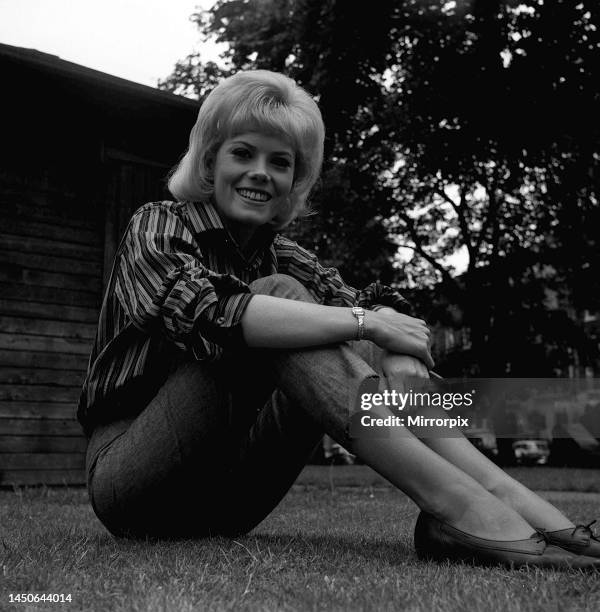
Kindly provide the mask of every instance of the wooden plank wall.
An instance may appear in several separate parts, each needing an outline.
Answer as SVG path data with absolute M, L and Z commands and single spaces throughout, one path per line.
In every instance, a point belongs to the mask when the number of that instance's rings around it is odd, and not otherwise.
M 110 150 L 102 169 L 88 180 L 79 179 L 80 186 L 70 186 L 59 176 L 72 174 L 66 164 L 60 171 L 46 171 L 41 178 L 0 175 L 0 486 L 38 484 L 83 484 L 86 441 L 74 416 L 96 328 L 102 296 L 119 240 L 134 210 L 145 202 L 168 198 L 165 186 L 166 165 Z M 94 183 L 95 196 L 90 196 L 86 191 L 88 183 Z M 90 197 L 100 202 L 96 206 Z
M 84 482 L 84 457 L 86 442 L 74 415 L 96 327 L 102 291 L 103 240 L 104 220 L 102 214 L 62 185 L 53 185 L 49 176 L 25 179 L 3 175 L 0 199 L 0 484 L 80 484 Z

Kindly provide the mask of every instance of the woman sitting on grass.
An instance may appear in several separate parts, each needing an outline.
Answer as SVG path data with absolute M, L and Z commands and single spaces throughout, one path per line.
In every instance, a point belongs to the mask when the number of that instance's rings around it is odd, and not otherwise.
M 90 439 L 87 456 L 88 485 L 94 512 L 112 533 L 119 536 L 194 537 L 243 534 L 261 522 L 285 495 L 325 432 L 411 497 L 422 510 L 414 537 L 420 556 L 519 565 L 590 567 L 600 563 L 600 544 L 585 527 L 577 529 L 561 512 L 514 480 L 479 453 L 465 438 L 419 439 L 403 428 L 388 427 L 384 437 L 349 436 L 356 396 L 365 381 L 408 376 L 426 377 L 433 364 L 429 349 L 430 333 L 424 321 L 408 315 L 404 298 L 377 282 L 360 291 L 345 284 L 336 269 L 322 267 L 315 256 L 278 232 L 307 209 L 306 199 L 318 176 L 323 156 L 324 128 L 318 107 L 307 93 L 286 76 L 266 71 L 247 71 L 226 79 L 205 99 L 190 137 L 188 150 L 173 173 L 168 186 L 177 200 L 145 204 L 134 214 L 119 248 L 104 300 L 78 416 Z M 386 415 L 386 408 L 374 408 L 370 414 Z

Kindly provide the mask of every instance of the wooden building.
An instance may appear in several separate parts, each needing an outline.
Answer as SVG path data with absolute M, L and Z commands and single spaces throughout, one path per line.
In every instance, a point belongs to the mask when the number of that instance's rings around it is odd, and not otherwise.
M 169 197 L 165 189 L 165 176 L 184 151 L 199 105 L 193 101 L 86 68 L 37 51 L 0 44 L 0 68 L 5 86 L 2 98 L 2 139 L 0 173 L 0 486 L 34 484 L 84 483 L 85 440 L 74 416 L 96 326 L 103 290 L 121 233 L 134 210 L 145 202 Z

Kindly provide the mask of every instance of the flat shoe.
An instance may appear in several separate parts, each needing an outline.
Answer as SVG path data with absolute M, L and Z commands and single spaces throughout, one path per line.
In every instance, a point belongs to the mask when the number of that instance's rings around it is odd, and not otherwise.
M 590 526 L 597 521 L 593 521 L 587 525 L 578 525 L 573 528 L 553 531 L 547 531 L 543 529 L 536 529 L 545 539 L 547 543 L 577 554 L 596 558 L 600 558 L 600 539 L 595 536 Z
M 547 544 L 543 535 L 536 531 L 528 539 L 513 541 L 501 541 L 478 538 L 442 522 L 425 512 L 421 512 L 416 523 L 414 537 L 415 548 L 418 556 L 423 559 L 444 560 L 457 560 L 477 563 L 484 565 L 503 565 L 513 567 L 532 566 L 548 568 L 573 569 L 600 569 L 600 559 L 579 555 L 555 546 Z

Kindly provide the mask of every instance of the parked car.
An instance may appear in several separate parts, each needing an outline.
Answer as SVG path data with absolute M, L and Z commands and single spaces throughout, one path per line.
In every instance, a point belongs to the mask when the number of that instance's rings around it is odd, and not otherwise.
M 481 428 L 472 428 L 464 431 L 465 435 L 474 446 L 483 454 L 494 461 L 496 461 L 498 454 L 498 450 L 496 437 L 490 430 Z
M 542 465 L 547 464 L 550 452 L 547 440 L 541 440 L 529 439 L 515 441 L 512 446 L 516 461 L 519 464 L 536 465 Z

